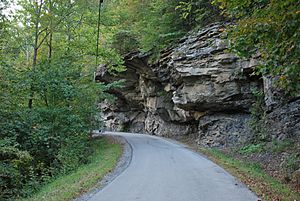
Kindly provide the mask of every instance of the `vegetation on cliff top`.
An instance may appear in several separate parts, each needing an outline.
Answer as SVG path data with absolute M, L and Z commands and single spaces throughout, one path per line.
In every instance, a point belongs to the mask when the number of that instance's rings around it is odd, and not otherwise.
M 296 0 L 281 0 L 277 1 L 265 0 L 170 0 L 149 0 L 145 1 L 137 0 L 115 0 L 106 3 L 106 11 L 110 14 L 108 18 L 116 19 L 116 27 L 114 35 L 118 36 L 113 39 L 115 44 L 126 44 L 126 38 L 135 38 L 135 43 L 127 42 L 136 45 L 126 50 L 158 51 L 171 44 L 190 30 L 196 27 L 201 27 L 210 23 L 218 21 L 232 21 L 232 25 L 228 30 L 229 33 L 228 38 L 230 42 L 231 50 L 240 56 L 248 58 L 255 56 L 261 58 L 261 64 L 255 73 L 266 76 L 270 75 L 278 77 L 278 86 L 285 90 L 287 94 L 292 95 L 299 94 L 300 88 L 300 61 L 299 57 L 300 51 L 300 3 Z M 121 46 L 115 45 L 116 49 Z
M 114 35 L 120 37 L 112 37 L 117 50 L 127 37 L 129 41 L 134 37 L 138 43 L 133 47 L 127 50 L 139 50 L 144 52 L 151 51 L 158 51 L 175 42 L 179 38 L 192 29 L 197 26 L 203 26 L 213 22 L 218 21 L 222 18 L 219 14 L 219 10 L 216 7 L 212 6 L 210 0 L 149 0 L 145 1 L 139 0 L 114 0 L 105 2 L 104 7 L 104 15 L 107 16 L 103 21 L 104 24 L 107 19 L 114 19 L 115 30 Z M 120 39 L 121 33 L 123 33 L 123 40 Z M 125 31 L 128 34 L 124 34 Z
M 297 0 L 278 0 L 274 1 L 268 0 L 214 0 L 213 4 L 223 10 L 223 14 L 229 18 L 235 20 L 236 22 L 230 30 L 229 33 L 229 38 L 231 42 L 231 49 L 241 56 L 248 57 L 248 58 L 258 53 L 262 62 L 261 66 L 257 69 L 257 74 L 277 76 L 279 77 L 278 85 L 291 95 L 298 95 L 300 90 L 300 10 L 300 2 Z

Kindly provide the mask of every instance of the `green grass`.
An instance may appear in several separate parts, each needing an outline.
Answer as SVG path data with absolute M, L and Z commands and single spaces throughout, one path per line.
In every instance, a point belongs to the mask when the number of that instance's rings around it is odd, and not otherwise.
M 231 157 L 216 149 L 211 149 L 201 148 L 198 150 L 206 155 L 212 160 L 221 166 L 229 172 L 238 178 L 248 186 L 248 187 L 265 200 L 269 201 L 273 200 L 288 201 L 300 201 L 300 195 L 297 193 L 292 191 L 289 186 L 282 183 L 276 179 L 270 176 L 265 172 L 263 170 L 258 164 L 237 160 Z
M 244 155 L 255 153 L 259 153 L 264 152 L 269 150 L 270 151 L 277 153 L 283 152 L 289 149 L 293 149 L 295 145 L 293 141 L 289 139 L 285 139 L 287 140 L 278 141 L 280 140 L 273 140 L 273 141 L 269 143 L 265 143 L 261 142 L 256 144 L 250 144 L 246 145 L 238 150 L 240 154 L 246 154 Z
M 68 201 L 73 199 L 77 197 L 81 194 L 88 191 L 93 187 L 109 172 L 114 169 L 117 163 L 118 159 L 122 153 L 122 146 L 117 143 L 112 143 L 108 138 L 102 138 L 95 141 L 92 146 L 95 151 L 93 155 L 89 164 L 83 165 L 74 172 L 68 175 L 62 176 L 50 183 L 43 187 L 38 193 L 34 195 L 29 198 L 24 199 L 21 201 Z

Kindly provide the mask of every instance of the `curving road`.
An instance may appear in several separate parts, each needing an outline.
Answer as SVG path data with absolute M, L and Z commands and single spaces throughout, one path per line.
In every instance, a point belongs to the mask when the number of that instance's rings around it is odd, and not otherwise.
M 114 133 L 110 132 L 105 134 L 116 135 L 124 137 L 132 147 L 132 159 L 130 165 L 117 177 L 113 181 L 92 197 L 89 201 L 257 201 L 257 197 L 242 184 L 236 181 L 234 177 L 212 162 L 192 151 L 180 144 L 169 140 L 153 136 L 137 134 L 119 133 Z

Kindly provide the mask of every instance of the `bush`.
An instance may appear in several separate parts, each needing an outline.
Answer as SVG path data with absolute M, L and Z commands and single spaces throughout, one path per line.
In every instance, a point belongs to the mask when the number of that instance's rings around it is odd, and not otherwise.
M 13 119 L 9 119 L 11 123 L 6 124 L 1 127 L 4 131 L 1 136 L 0 143 L 0 200 L 12 200 L 17 197 L 23 197 L 32 194 L 44 184 L 50 181 L 58 175 L 64 174 L 76 169 L 80 164 L 87 163 L 89 159 L 89 137 L 85 126 L 80 117 L 68 109 L 58 108 L 51 108 L 47 109 L 43 108 L 36 108 L 29 111 L 26 109 Z
M 262 91 L 256 90 L 258 91 L 253 91 L 253 94 L 255 98 L 255 101 L 250 109 L 251 114 L 251 118 L 249 122 L 249 125 L 253 133 L 253 138 L 252 136 L 251 142 L 255 143 L 264 142 L 265 142 L 271 139 L 267 132 L 264 125 L 266 116 L 265 104 L 264 99 L 264 94 Z
M 283 164 L 283 168 L 286 173 L 288 174 L 286 175 L 292 175 L 292 173 L 299 169 L 300 165 L 299 156 L 297 154 L 293 154 L 291 155 L 285 159 L 284 163 Z
M 287 150 L 288 149 L 293 148 L 294 142 L 290 139 L 286 139 L 284 140 L 273 140 L 272 143 L 272 151 L 275 152 L 282 152 Z
M 239 152 L 242 154 L 248 154 L 255 153 L 259 153 L 264 151 L 265 144 L 249 144 L 251 145 L 247 145 L 241 148 Z
M 96 110 L 95 102 L 101 86 L 98 86 L 88 78 L 80 77 L 80 68 L 74 67 L 70 69 L 70 62 L 62 60 L 60 61 L 54 61 L 50 64 L 46 62 L 38 65 L 39 72 L 34 72 L 34 107 L 30 109 L 23 103 L 28 101 L 26 95 L 22 101 L 19 97 L 21 89 L 27 89 L 22 81 L 7 81 L 7 88 L 12 87 L 8 90 L 5 88 L 0 88 L 0 97 L 2 101 L 0 103 L 0 129 L 1 133 L 0 140 L 0 200 L 14 200 L 15 198 L 29 195 L 57 176 L 71 171 L 75 169 L 81 164 L 87 162 L 89 158 L 89 131 L 91 127 L 92 116 Z M 20 78 L 20 80 L 26 80 L 28 74 L 26 71 Z M 4 104 L 10 104 L 8 107 Z
M 84 164 L 88 162 L 89 162 L 90 149 L 89 148 L 89 142 L 87 136 L 81 135 L 79 136 L 72 136 L 69 138 L 65 140 L 56 157 L 55 161 L 60 172 L 63 174 L 67 173 L 77 168 L 80 164 Z
M 11 200 L 12 196 L 19 195 L 23 188 L 23 184 L 26 183 L 29 176 L 30 163 L 33 159 L 27 151 L 22 151 L 17 148 L 9 145 L 1 139 L 0 144 L 0 196 L 1 200 Z
M 122 55 L 124 55 L 127 53 L 137 51 L 139 47 L 139 43 L 135 34 L 129 31 L 124 31 L 124 30 L 116 33 L 113 38 L 112 47 L 117 50 L 118 53 Z

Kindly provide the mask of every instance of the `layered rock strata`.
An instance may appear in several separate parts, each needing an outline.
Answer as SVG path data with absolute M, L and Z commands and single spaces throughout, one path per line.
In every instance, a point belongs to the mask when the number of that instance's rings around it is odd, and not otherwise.
M 207 146 L 230 146 L 242 143 L 252 138 L 249 127 L 250 109 L 255 100 L 253 91 L 264 90 L 271 95 L 270 87 L 264 85 L 269 81 L 253 75 L 253 70 L 258 64 L 258 59 L 244 60 L 229 52 L 225 32 L 226 25 L 217 23 L 190 33 L 179 41 L 175 47 L 164 50 L 161 54 L 159 62 L 152 64 L 148 63 L 149 56 L 138 53 L 132 53 L 125 56 L 125 64 L 127 71 L 117 76 L 112 76 L 107 72 L 106 67 L 102 66 L 97 74 L 96 79 L 102 82 L 110 82 L 121 79 L 126 80 L 123 88 L 109 91 L 118 98 L 114 103 L 101 103 L 103 113 L 107 128 L 113 130 L 120 130 L 164 136 L 176 136 L 191 135 L 196 136 L 198 143 Z M 299 119 L 299 110 L 290 112 Z M 274 104 L 274 99 L 266 98 L 269 104 Z M 281 112 L 275 111 L 274 116 Z M 268 124 L 273 124 L 271 119 Z M 295 121 L 299 127 L 299 121 Z M 283 122 L 287 119 L 283 118 Z

